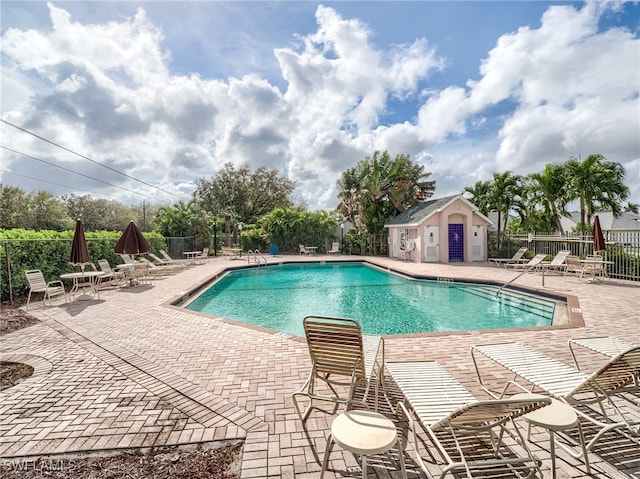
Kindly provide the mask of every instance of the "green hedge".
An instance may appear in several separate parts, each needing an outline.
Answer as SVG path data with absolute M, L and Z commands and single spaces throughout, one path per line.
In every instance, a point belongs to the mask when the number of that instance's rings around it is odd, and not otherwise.
M 61 274 L 78 271 L 77 267 L 70 264 L 69 261 L 74 230 L 61 232 L 45 230 L 37 231 L 18 229 L 0 230 L 0 252 L 2 256 L 1 281 L 1 297 L 3 302 L 9 299 L 9 278 L 14 299 L 28 295 L 28 285 L 24 272 L 33 269 L 41 270 L 46 280 L 50 281 L 58 279 Z M 98 260 L 107 259 L 112 266 L 122 263 L 121 257 L 114 252 L 114 247 L 122 232 L 85 232 L 91 261 L 98 266 Z M 167 249 L 166 239 L 158 233 L 144 233 L 153 253 L 158 254 L 160 249 Z

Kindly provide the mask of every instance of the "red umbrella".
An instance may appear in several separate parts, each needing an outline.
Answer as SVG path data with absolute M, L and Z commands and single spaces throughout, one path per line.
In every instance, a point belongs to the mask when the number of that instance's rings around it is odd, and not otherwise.
M 604 237 L 600 223 L 599 218 L 596 214 L 594 217 L 593 234 L 594 252 L 597 252 L 606 250 L 606 246 Z
M 74 265 L 80 266 L 83 271 L 86 264 L 90 263 L 90 259 L 82 222 L 78 218 L 76 225 L 75 231 L 72 243 L 70 258 L 70 263 Z
M 130 254 L 132 255 L 144 253 L 150 251 L 150 247 L 147 241 L 144 237 L 135 223 L 131 221 L 116 244 L 114 248 L 115 253 L 122 254 Z

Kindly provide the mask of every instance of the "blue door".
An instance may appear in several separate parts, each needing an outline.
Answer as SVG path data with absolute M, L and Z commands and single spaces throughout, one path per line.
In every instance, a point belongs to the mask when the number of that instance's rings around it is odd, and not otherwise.
M 464 262 L 464 241 L 463 230 L 464 232 L 463 224 L 448 224 L 449 254 L 449 262 Z

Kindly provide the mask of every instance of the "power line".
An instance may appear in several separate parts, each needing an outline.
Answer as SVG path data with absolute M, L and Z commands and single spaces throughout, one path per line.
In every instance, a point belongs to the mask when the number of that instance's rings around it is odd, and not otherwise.
M 78 188 L 65 185 L 36 178 L 12 172 L 5 172 L 2 174 L 6 174 L 15 176 L 23 178 L 40 182 L 53 185 L 70 189 L 75 190 Z
M 2 145 L 0 147 L 6 150 L 23 156 L 52 166 L 72 173 L 104 184 L 126 191 L 133 193 L 137 195 L 144 196 L 148 198 L 154 199 L 153 197 L 127 188 L 112 184 L 100 179 L 92 177 L 55 164 L 35 157 L 27 154 Z M 63 186 L 62 184 L 57 186 Z
M 38 135 L 6 120 L 0 118 L 0 122 L 4 123 L 12 127 L 50 144 L 82 158 L 95 164 L 114 172 L 150 187 L 157 189 L 157 190 L 175 197 L 180 198 L 180 196 L 139 179 L 115 169 L 105 165 L 77 152 Z

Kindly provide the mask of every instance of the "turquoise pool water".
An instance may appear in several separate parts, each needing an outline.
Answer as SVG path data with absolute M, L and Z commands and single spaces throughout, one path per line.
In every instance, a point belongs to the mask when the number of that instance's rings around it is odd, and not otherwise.
M 305 315 L 337 316 L 355 319 L 360 322 L 363 332 L 370 334 L 390 334 L 546 326 L 552 323 L 555 305 L 553 301 L 503 291 L 497 298 L 495 287 L 485 285 L 430 281 L 409 279 L 359 263 L 288 264 L 231 271 L 188 304 L 186 308 L 303 337 L 302 320 Z

